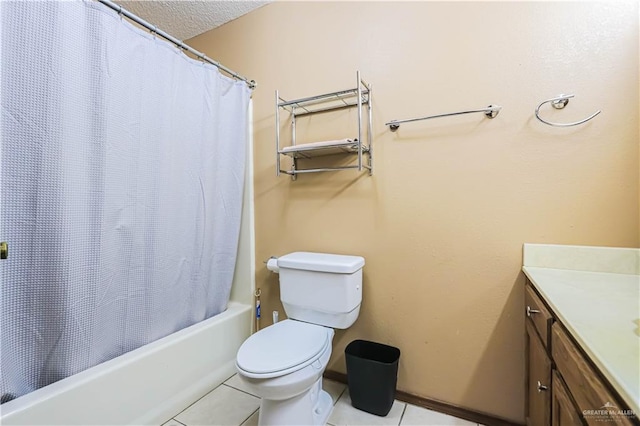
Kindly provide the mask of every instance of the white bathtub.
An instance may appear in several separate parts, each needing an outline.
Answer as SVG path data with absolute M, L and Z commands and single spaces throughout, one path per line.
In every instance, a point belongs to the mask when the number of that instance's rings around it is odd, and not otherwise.
M 0 425 L 142 425 L 151 424 L 159 425 L 235 373 L 235 358 L 238 348 L 251 332 L 252 306 L 231 301 L 227 310 L 221 314 L 99 365 L 1 405 Z

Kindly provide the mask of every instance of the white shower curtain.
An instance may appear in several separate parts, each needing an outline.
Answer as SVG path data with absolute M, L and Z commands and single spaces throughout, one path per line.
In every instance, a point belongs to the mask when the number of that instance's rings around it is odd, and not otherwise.
M 79 1 L 0 1 L 1 47 L 1 141 L 0 240 L 10 242 L 10 259 L 0 261 L 1 295 L 0 391 L 3 403 L 224 311 L 228 301 L 236 258 L 243 193 L 249 88 L 222 75 L 214 67 L 187 58 L 177 48 L 138 29 L 99 3 Z

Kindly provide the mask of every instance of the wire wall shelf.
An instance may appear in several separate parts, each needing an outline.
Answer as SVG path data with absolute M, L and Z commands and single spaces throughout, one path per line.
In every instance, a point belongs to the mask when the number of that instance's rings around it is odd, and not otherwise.
M 295 181 L 297 174 L 355 169 L 359 171 L 368 170 L 371 176 L 373 170 L 371 86 L 362 80 L 358 71 L 356 77 L 356 87 L 349 89 L 293 100 L 286 100 L 279 96 L 279 92 L 275 91 L 276 115 L 276 171 L 277 177 L 282 173 L 291 176 Z M 355 137 L 334 140 L 303 143 L 298 143 L 296 136 L 296 118 L 321 113 L 327 113 L 352 108 L 357 108 L 357 128 Z M 333 167 L 301 168 L 297 159 L 310 159 L 318 156 L 340 155 L 357 157 L 357 164 Z M 288 111 L 291 121 L 291 146 L 281 147 L 280 125 L 281 121 L 281 110 Z M 283 170 L 281 166 L 281 155 L 291 158 L 291 170 Z M 365 132 L 366 142 L 362 139 Z M 366 132 L 363 129 L 366 121 Z

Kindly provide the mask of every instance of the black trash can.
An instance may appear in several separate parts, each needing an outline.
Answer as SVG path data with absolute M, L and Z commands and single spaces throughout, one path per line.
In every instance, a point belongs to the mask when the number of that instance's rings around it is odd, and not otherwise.
M 353 340 L 345 349 L 348 385 L 350 395 L 353 407 L 379 416 L 386 416 L 391 409 L 395 396 L 400 349 L 394 347 L 369 341 L 359 340 Z

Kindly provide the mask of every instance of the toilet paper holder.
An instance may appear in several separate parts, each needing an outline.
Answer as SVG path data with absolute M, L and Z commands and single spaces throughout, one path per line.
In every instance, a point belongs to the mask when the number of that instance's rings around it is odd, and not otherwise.
M 275 273 L 279 273 L 279 269 L 277 261 L 278 258 L 275 256 L 271 256 L 270 258 L 263 262 L 266 264 L 267 269 Z

